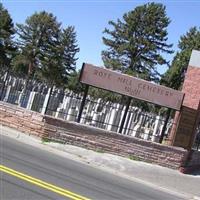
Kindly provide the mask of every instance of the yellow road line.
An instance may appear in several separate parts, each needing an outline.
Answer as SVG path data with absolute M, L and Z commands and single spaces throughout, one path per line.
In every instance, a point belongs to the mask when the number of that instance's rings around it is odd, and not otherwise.
M 22 173 L 18 171 L 12 169 L 2 165 L 0 165 L 0 171 L 1 171 L 8 174 L 16 177 L 25 181 L 29 182 L 42 188 L 44 188 L 51 191 L 61 195 L 64 196 L 71 198 L 73 200 L 91 200 L 87 198 L 74 193 L 68 190 L 51 184 L 43 181 L 41 180 L 30 176 Z

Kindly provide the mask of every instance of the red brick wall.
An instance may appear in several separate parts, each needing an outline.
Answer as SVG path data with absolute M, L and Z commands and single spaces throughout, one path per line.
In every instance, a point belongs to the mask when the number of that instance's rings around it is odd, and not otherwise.
M 34 112 L 6 103 L 0 102 L 0 123 L 6 126 L 11 127 L 24 132 L 28 134 L 32 134 L 40 137 L 44 137 L 61 140 L 66 143 L 94 150 L 99 150 L 110 153 L 144 161 L 153 163 L 170 168 L 177 169 L 181 166 L 182 161 L 187 153 L 185 149 L 162 145 L 160 144 L 142 140 L 135 138 L 122 135 L 116 133 L 103 130 L 76 123 L 69 122 L 51 117 L 47 116 L 42 116 L 41 114 Z
M 200 68 L 198 67 L 188 66 L 187 72 L 185 76 L 185 80 L 184 81 L 182 90 L 185 94 L 183 102 L 183 104 L 181 112 L 176 112 L 176 114 L 174 120 L 174 124 L 177 124 L 172 129 L 170 136 L 170 141 L 172 141 L 171 145 L 182 147 L 186 149 L 191 150 L 195 137 L 196 133 L 196 128 L 199 122 L 200 112 L 200 104 L 199 106 L 200 100 Z M 190 110 L 187 113 L 186 110 Z
M 35 135 L 40 137 L 44 136 L 44 130 L 43 132 L 44 127 L 44 123 L 43 116 L 39 113 L 31 111 L 18 107 L 14 105 L 3 102 L 0 102 L 0 124 L 13 128 L 26 133 L 30 135 Z
M 183 105 L 187 107 L 192 108 L 197 110 L 198 108 L 199 103 L 200 99 L 200 80 L 199 82 L 200 76 L 200 68 L 189 66 L 187 70 L 186 77 L 185 75 L 185 80 L 183 86 L 182 92 L 186 93 L 185 94 L 184 101 L 183 100 Z
M 118 134 L 113 132 L 109 132 L 104 130 L 90 127 L 85 125 L 81 125 L 76 123 L 68 122 L 58 119 L 47 116 L 44 117 L 45 123 L 45 135 L 49 134 L 49 137 L 61 140 L 66 143 L 94 150 L 101 150 L 105 152 L 132 158 L 137 158 L 144 161 L 154 163 L 163 166 L 175 169 L 179 168 L 184 157 L 187 151 L 181 148 L 172 147 L 159 144 L 148 141 L 143 140 L 136 138 Z

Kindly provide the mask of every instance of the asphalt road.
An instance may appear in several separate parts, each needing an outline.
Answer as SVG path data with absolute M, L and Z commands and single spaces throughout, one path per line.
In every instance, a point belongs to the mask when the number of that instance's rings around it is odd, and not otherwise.
M 79 200 L 83 199 L 112 200 L 180 200 L 181 198 L 140 183 L 136 182 L 99 170 L 88 165 L 82 164 L 46 151 L 38 149 L 33 146 L 27 145 L 16 140 L 0 135 L 0 164 L 2 168 L 0 168 L 0 200 L 34 200 L 59 199 L 57 200 L 66 199 L 74 199 Z M 50 184 L 56 187 L 65 189 L 72 197 L 68 196 L 68 197 L 58 193 L 59 190 L 51 191 L 48 187 L 38 183 L 37 180 L 45 182 L 45 184 Z M 26 178 L 27 174 L 31 177 Z M 12 170 L 16 170 L 13 173 Z

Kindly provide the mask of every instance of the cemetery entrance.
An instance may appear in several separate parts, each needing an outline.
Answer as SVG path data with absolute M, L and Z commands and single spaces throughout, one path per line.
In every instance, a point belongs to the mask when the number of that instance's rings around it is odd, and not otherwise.
M 80 77 L 80 82 L 85 85 L 85 91 L 81 90 L 72 91 L 68 89 L 49 86 L 34 79 L 27 81 L 23 78 L 9 72 L 1 72 L 0 81 L 0 100 L 17 105 L 24 108 L 59 118 L 64 120 L 73 121 L 130 136 L 162 143 L 163 137 L 166 137 L 170 141 L 170 145 L 179 146 L 190 149 L 193 144 L 196 136 L 198 141 L 200 141 L 197 136 L 196 128 L 200 120 L 200 88 L 199 84 L 200 78 L 200 52 L 193 50 L 183 86 L 182 92 L 133 77 L 103 68 L 94 66 L 89 64 L 83 64 L 82 71 Z M 164 114 L 161 112 L 156 112 L 152 109 L 143 109 L 147 102 L 164 108 Z M 101 97 L 95 94 L 95 91 L 88 93 L 89 88 L 100 88 Z M 108 91 L 114 94 L 114 98 L 108 98 L 103 92 Z M 170 117 L 170 110 L 177 110 L 174 120 Z M 199 148 L 199 143 L 195 143 L 195 148 Z M 137 106 L 136 101 L 143 105 Z M 153 106 L 154 110 L 157 107 Z
M 89 108 L 85 108 L 85 103 L 87 106 L 87 98 L 88 90 L 89 86 L 93 86 L 104 90 L 108 90 L 122 95 L 123 101 L 119 104 L 112 104 L 117 107 L 115 109 L 105 108 L 109 102 L 106 102 L 100 112 L 94 111 L 96 115 L 95 118 L 97 122 L 102 116 L 110 114 L 108 118 L 112 120 L 110 124 L 103 124 L 109 126 L 108 130 L 115 131 L 127 135 L 135 136 L 140 138 L 159 142 L 161 143 L 165 135 L 168 135 L 172 126 L 172 120 L 168 122 L 170 115 L 170 109 L 180 110 L 183 101 L 184 93 L 159 85 L 140 79 L 116 72 L 107 69 L 94 66 L 90 64 L 85 64 L 84 62 L 80 76 L 80 82 L 86 85 L 84 96 L 81 105 L 77 121 L 80 122 L 87 119 L 81 115 L 84 115 L 83 110 L 87 109 Z M 134 101 L 132 104 L 132 98 L 152 103 L 161 106 L 168 108 L 166 119 L 159 115 L 156 115 L 151 112 L 145 113 L 141 108 L 134 106 Z M 89 109 L 86 113 L 88 112 L 90 113 Z

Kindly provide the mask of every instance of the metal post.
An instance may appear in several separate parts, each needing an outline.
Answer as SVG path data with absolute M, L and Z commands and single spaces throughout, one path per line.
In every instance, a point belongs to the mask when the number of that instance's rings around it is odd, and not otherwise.
M 0 96 L 0 100 L 3 100 L 3 93 L 6 85 L 7 79 L 9 75 L 9 69 L 6 73 L 3 84 Z
M 45 100 L 43 104 L 43 108 L 41 113 L 44 115 L 46 115 L 48 110 L 48 108 L 50 101 L 51 95 L 53 90 L 53 86 L 52 85 L 49 89 L 47 94 L 46 95 Z
M 124 125 L 128 112 L 129 107 L 132 99 L 133 98 L 129 97 L 128 98 L 126 105 L 125 111 L 123 116 L 122 119 L 119 130 L 119 133 L 123 133 L 122 132 Z
M 129 121 L 130 120 L 127 120 L 125 126 L 125 130 L 127 130 L 128 129 Z M 131 114 L 129 111 L 128 118 L 130 118 Z M 126 131 L 125 134 L 127 135 Z
M 89 88 L 89 85 L 86 85 L 83 98 L 81 103 L 79 113 L 77 118 L 77 122 L 80 123 L 81 118 L 83 110 L 85 103 Z
M 167 124 L 170 116 L 171 110 L 169 107 L 166 114 L 166 118 L 162 129 L 160 138 L 159 139 L 159 143 L 162 143 L 164 136 Z

